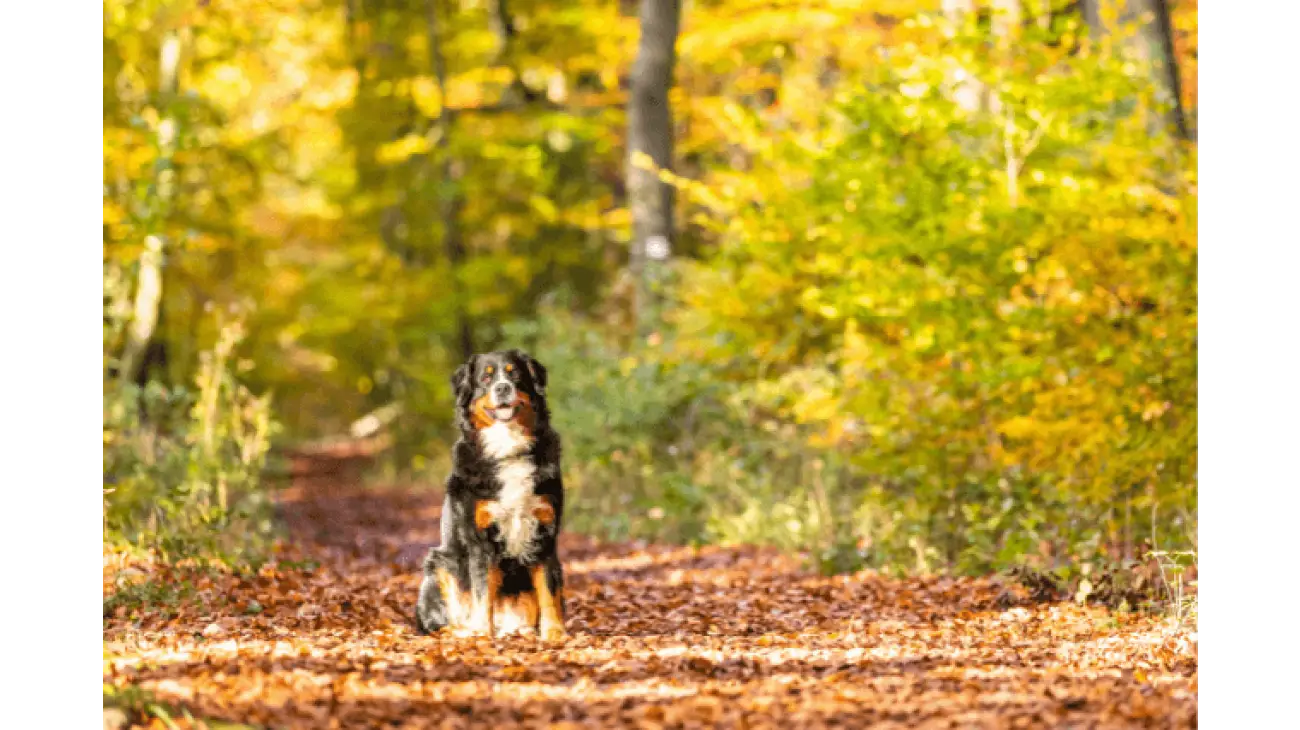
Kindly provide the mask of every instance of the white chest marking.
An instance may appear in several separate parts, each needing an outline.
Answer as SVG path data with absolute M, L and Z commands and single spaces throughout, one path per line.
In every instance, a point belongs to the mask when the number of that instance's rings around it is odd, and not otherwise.
M 497 422 L 479 432 L 481 445 L 486 455 L 492 459 L 501 460 L 516 456 L 528 448 L 529 442 L 521 428 L 509 422 Z
M 522 455 L 529 444 L 521 429 L 506 423 L 496 423 L 480 432 L 482 446 L 485 454 L 496 461 L 496 475 L 501 487 L 501 492 L 489 511 L 500 531 L 506 556 L 521 560 L 529 560 L 535 548 L 534 540 L 539 522 L 533 513 L 535 484 L 538 471 L 532 460 Z

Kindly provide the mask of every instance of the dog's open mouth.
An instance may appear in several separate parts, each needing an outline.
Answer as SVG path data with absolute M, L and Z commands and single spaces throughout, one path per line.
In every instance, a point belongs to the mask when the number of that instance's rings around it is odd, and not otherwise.
M 494 408 L 488 411 L 497 422 L 504 422 L 513 419 L 519 408 L 515 405 L 507 405 Z

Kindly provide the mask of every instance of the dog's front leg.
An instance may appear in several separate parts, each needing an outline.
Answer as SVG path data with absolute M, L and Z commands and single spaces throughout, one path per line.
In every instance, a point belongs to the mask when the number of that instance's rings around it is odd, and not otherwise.
M 469 619 L 466 624 L 466 633 L 475 636 L 491 636 L 493 632 L 494 618 L 493 613 L 502 579 L 502 573 L 496 562 L 485 548 L 471 552 L 469 567 L 472 601 Z
M 530 575 L 539 606 L 539 634 L 544 641 L 553 642 L 563 641 L 567 636 L 564 625 L 562 574 L 558 558 L 553 557 L 546 561 L 529 567 Z

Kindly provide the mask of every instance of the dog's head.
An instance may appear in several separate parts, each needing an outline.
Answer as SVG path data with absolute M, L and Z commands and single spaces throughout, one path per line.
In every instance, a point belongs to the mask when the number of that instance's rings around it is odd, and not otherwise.
M 452 384 L 456 401 L 456 421 L 461 430 L 467 434 L 476 433 L 499 425 L 506 426 L 509 431 L 518 433 L 530 441 L 537 429 L 548 427 L 549 417 L 545 394 L 548 372 L 539 362 L 520 350 L 509 350 L 473 355 L 453 373 Z

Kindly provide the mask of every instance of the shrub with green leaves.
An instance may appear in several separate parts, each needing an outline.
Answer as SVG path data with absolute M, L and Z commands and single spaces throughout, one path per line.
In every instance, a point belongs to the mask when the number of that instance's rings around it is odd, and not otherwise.
M 769 543 L 810 552 L 826 571 L 873 565 L 897 570 L 981 572 L 1021 562 L 1050 566 L 1135 554 L 1152 534 L 1175 549 L 1194 543 L 1196 519 L 1196 151 L 1163 133 L 1151 68 L 1119 42 L 1080 42 L 1078 24 L 1023 31 L 1046 35 L 1010 50 L 989 48 L 987 34 L 971 28 L 944 42 L 924 18 L 909 24 L 910 39 L 882 49 L 861 77 L 845 78 L 813 126 L 768 127 L 759 117 L 736 108 L 735 142 L 753 160 L 748 170 L 717 170 L 682 191 L 712 212 L 703 222 L 718 241 L 699 261 L 682 260 L 666 291 L 665 320 L 650 340 L 621 348 L 582 325 L 548 313 L 535 336 L 543 361 L 582 376 L 556 379 L 557 416 L 572 448 L 565 464 L 576 486 L 575 512 L 632 523 L 607 526 L 622 534 Z M 955 85 L 974 89 L 977 104 L 961 103 Z
M 213 350 L 203 353 L 193 388 L 168 387 L 152 381 L 143 388 L 114 379 L 105 381 L 104 420 L 105 540 L 134 548 L 152 551 L 165 560 L 221 558 L 240 563 L 259 560 L 273 529 L 269 498 L 260 480 L 274 426 L 268 396 L 255 396 L 236 380 L 232 353 L 242 334 L 238 326 L 226 326 Z
M 928 569 L 983 570 L 1027 557 L 1051 562 L 1131 548 L 1154 531 L 1178 546 L 1194 540 L 1196 497 L 1196 187 L 1194 151 L 1161 132 L 1150 67 L 1115 43 L 1096 46 L 1062 41 L 1075 27 L 1047 42 L 1025 43 L 1008 57 L 987 50 L 984 38 L 972 30 L 941 48 L 916 43 L 882 50 L 867 77 L 845 87 L 815 130 L 767 131 L 751 172 L 718 175 L 713 186 L 732 190 L 715 254 L 685 267 L 675 320 L 683 360 L 717 363 L 757 406 L 755 426 L 799 423 L 812 431 L 810 442 L 852 464 L 853 531 L 874 562 Z M 964 108 L 953 92 L 954 78 L 968 79 L 984 95 L 978 108 Z
M 693 367 L 668 368 L 645 352 L 624 350 L 591 322 L 552 307 L 535 320 L 515 322 L 506 328 L 506 340 L 523 344 L 555 374 L 547 390 L 554 424 L 563 439 L 566 486 L 575 496 L 566 503 L 566 520 L 577 530 L 610 537 L 640 536 L 685 541 L 700 539 L 706 494 L 668 465 L 699 419 L 714 420 L 699 411 L 713 403 L 708 390 L 712 384 Z
M 661 331 L 629 346 L 621 345 L 595 321 L 547 307 L 537 319 L 507 326 L 507 338 L 526 347 L 554 373 L 548 392 L 553 420 L 563 439 L 567 523 L 572 530 L 614 539 L 636 538 L 694 543 L 726 542 L 775 544 L 791 551 L 810 552 L 821 567 L 834 572 L 858 567 L 863 560 L 843 523 L 853 506 L 840 482 L 848 478 L 847 465 L 833 453 L 808 445 L 806 428 L 790 423 L 755 428 L 756 417 L 738 384 L 718 378 L 709 364 L 674 360 L 675 344 Z

